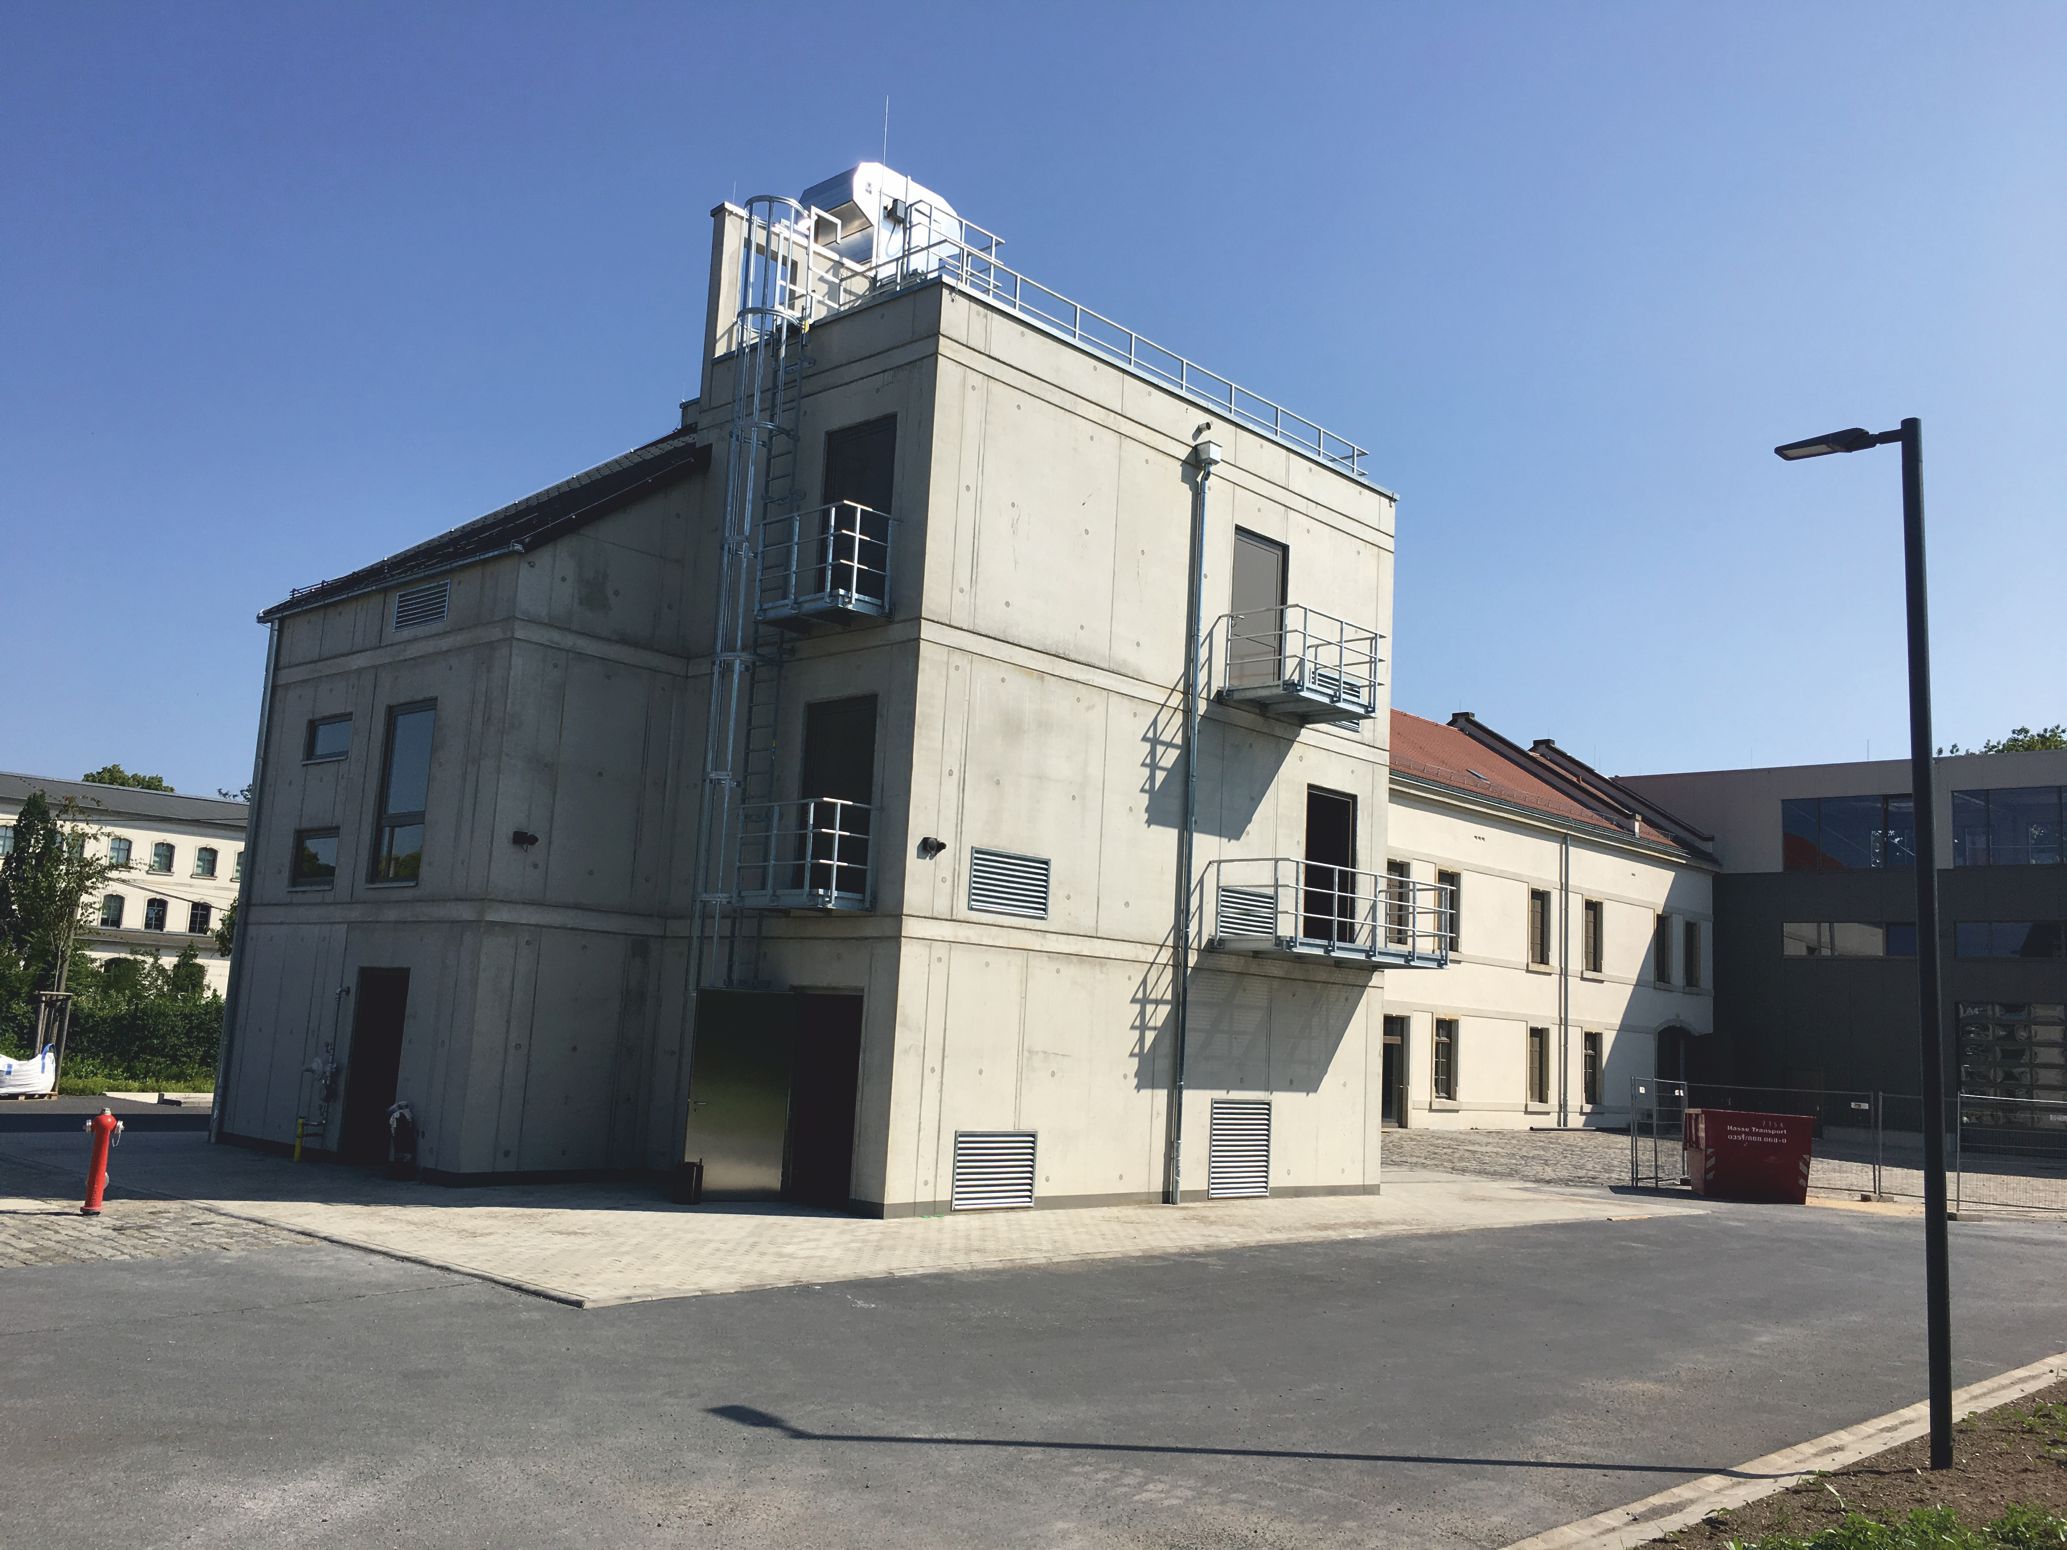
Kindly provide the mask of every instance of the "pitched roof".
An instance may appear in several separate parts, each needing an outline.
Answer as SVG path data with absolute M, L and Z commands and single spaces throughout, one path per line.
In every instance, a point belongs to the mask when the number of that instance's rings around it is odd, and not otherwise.
M 529 550 L 606 515 L 652 488 L 707 466 L 710 448 L 696 445 L 694 425 L 676 430 L 467 523 L 348 574 L 295 590 L 288 598 L 258 615 L 261 623 L 355 594 L 386 588 L 411 577 L 444 570 L 496 554 Z
M 249 809 L 245 803 L 92 782 L 55 779 L 13 772 L 0 772 L 0 801 L 17 803 L 40 790 L 55 804 L 70 798 L 89 816 L 120 816 L 233 826 L 241 832 L 247 826 Z
M 1617 834 L 1627 839 L 1705 859 L 1708 853 L 1698 841 L 1706 838 L 1644 799 L 1640 807 L 1614 782 L 1568 756 L 1556 763 L 1539 751 L 1546 747 L 1561 755 L 1553 743 L 1539 743 L 1536 749 L 1523 749 L 1485 728 L 1467 713 L 1460 713 L 1445 725 L 1395 709 L 1391 713 L 1390 765 L 1396 772 L 1473 796 L 1525 809 L 1566 825 Z

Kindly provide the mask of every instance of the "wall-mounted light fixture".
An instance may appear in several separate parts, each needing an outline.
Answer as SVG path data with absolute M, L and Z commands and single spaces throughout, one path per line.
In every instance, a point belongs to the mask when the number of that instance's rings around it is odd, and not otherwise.
M 944 840 L 930 836 L 920 838 L 917 847 L 917 853 L 920 859 L 930 861 L 946 850 L 947 844 Z
M 519 829 L 512 832 L 511 837 L 511 843 L 522 848 L 528 848 L 538 843 L 539 836 L 526 830 Z

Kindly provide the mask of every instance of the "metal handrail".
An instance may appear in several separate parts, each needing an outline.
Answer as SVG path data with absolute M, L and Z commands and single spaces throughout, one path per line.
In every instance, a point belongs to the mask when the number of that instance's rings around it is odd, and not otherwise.
M 1290 857 L 1220 859 L 1207 863 L 1202 876 L 1208 943 L 1237 938 L 1267 937 L 1283 945 L 1372 958 L 1380 957 L 1445 964 L 1455 938 L 1454 890 L 1450 886 Z
M 896 518 L 856 502 L 844 501 L 766 521 L 761 526 L 760 604 L 762 611 L 814 601 L 847 607 L 859 601 L 887 614 L 890 604 L 891 564 Z
M 1225 614 L 1213 628 L 1223 635 L 1223 689 L 1283 684 L 1302 692 L 1357 707 L 1367 715 L 1376 713 L 1380 633 L 1296 603 L 1276 609 Z
M 836 903 L 867 904 L 872 898 L 871 805 L 843 799 L 819 797 L 747 804 L 740 808 L 741 829 L 734 897 L 741 903 L 826 907 Z
M 812 241 L 818 211 L 798 215 L 796 243 L 810 257 L 806 274 L 798 277 L 795 317 L 805 323 L 837 313 L 901 286 L 937 279 L 966 291 L 1181 394 L 1361 481 L 1370 479 L 1362 464 L 1368 450 L 1033 280 L 1001 262 L 995 254 L 1001 239 L 964 219 L 939 215 L 921 202 L 911 207 L 903 250 L 871 265 L 857 264 Z

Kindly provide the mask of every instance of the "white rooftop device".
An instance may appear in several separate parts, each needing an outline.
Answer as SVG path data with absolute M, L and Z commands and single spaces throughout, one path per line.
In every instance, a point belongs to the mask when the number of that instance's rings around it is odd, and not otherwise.
M 800 202 L 822 214 L 813 241 L 864 268 L 922 250 L 941 240 L 961 243 L 968 239 L 963 224 L 951 205 L 939 194 L 878 162 L 866 162 L 812 186 L 801 193 Z

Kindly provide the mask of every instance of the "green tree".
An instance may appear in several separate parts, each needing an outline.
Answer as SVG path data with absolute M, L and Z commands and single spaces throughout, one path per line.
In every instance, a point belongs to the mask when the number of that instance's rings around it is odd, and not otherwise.
M 98 770 L 88 772 L 80 778 L 87 782 L 169 793 L 175 790 L 158 774 L 132 774 L 118 764 L 110 764 Z
M 14 819 L 14 848 L 0 865 L 0 947 L 27 970 L 29 988 L 65 991 L 81 930 L 108 877 L 128 868 L 87 852 L 87 840 L 97 832 L 79 821 L 76 806 L 68 801 L 54 812 L 44 792 L 31 792 Z
M 1987 740 L 1977 749 L 1968 750 L 1955 743 L 1939 752 L 1954 755 L 1973 752 L 1988 754 L 2067 749 L 2067 724 L 2056 724 L 2037 730 L 2024 726 L 2014 727 L 2006 737 Z
M 225 910 L 220 921 L 214 930 L 213 937 L 221 956 L 229 957 L 234 947 L 237 904 L 234 900 Z

